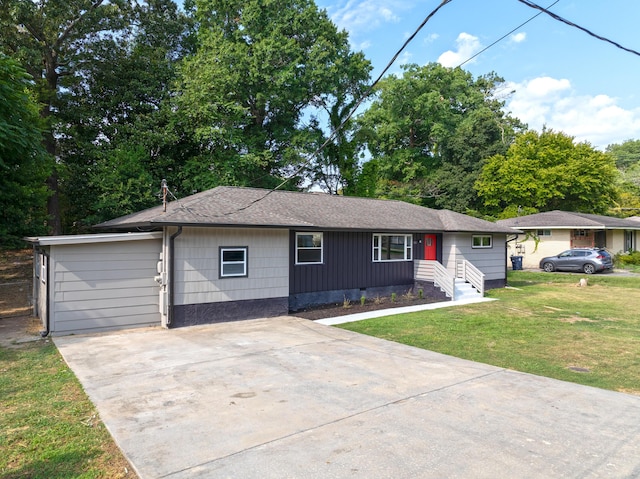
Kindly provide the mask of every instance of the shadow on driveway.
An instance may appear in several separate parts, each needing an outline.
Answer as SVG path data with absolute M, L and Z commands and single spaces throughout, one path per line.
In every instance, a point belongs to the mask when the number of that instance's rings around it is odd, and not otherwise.
M 55 343 L 100 412 L 101 418 L 141 478 L 399 478 L 602 477 L 640 477 L 640 397 L 553 380 L 463 360 L 290 317 L 283 317 L 168 330 L 156 329 L 55 338 Z

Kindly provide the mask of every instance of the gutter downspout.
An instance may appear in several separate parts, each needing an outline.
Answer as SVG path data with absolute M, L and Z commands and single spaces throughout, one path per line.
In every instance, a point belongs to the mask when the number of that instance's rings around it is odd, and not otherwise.
M 178 230 L 170 236 L 169 241 L 169 274 L 168 276 L 169 292 L 167 316 L 167 328 L 171 325 L 174 315 L 174 267 L 175 263 L 174 258 L 175 244 L 175 240 L 178 236 L 182 234 L 182 226 L 178 226 Z
M 508 270 L 508 258 L 507 260 L 508 243 L 515 241 L 519 238 L 519 234 L 515 234 L 515 236 L 511 239 L 507 239 L 505 243 L 505 287 L 508 286 L 507 280 Z
M 50 256 L 45 250 L 41 250 L 43 255 L 46 259 L 47 264 L 46 267 L 46 277 L 45 300 L 46 308 L 45 329 L 39 332 L 40 336 L 44 338 L 48 336 L 50 332 L 50 308 L 51 310 L 50 299 Z

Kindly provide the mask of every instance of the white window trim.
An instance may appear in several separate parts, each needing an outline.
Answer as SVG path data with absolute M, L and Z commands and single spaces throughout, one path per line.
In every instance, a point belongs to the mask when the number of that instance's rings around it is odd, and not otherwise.
M 321 232 L 296 232 L 295 239 L 295 265 L 303 265 L 324 264 L 324 234 Z M 319 247 L 298 247 L 298 237 L 301 235 L 320 235 L 321 242 Z M 300 262 L 298 258 L 300 250 L 320 250 L 320 262 Z
M 471 242 L 472 249 L 489 249 L 493 248 L 493 239 L 492 235 L 472 235 L 472 244 Z M 475 238 L 489 238 L 489 245 L 482 245 L 482 239 L 481 241 L 481 245 L 474 245 L 474 242 Z
M 220 247 L 219 252 L 219 261 L 220 265 L 219 276 L 221 278 L 246 277 L 248 276 L 248 247 L 245 246 L 241 247 Z M 244 261 L 224 261 L 224 252 L 228 251 L 242 251 L 244 254 Z M 243 264 L 243 272 L 240 274 L 224 274 L 224 265 L 231 265 Z
M 377 263 L 382 262 L 390 262 L 411 261 L 413 258 L 413 239 L 411 234 L 387 233 L 379 233 L 373 234 L 372 241 L 372 261 Z M 397 236 L 404 237 L 404 259 L 382 259 L 382 242 L 381 238 L 384 236 Z M 378 253 L 376 260 L 376 252 Z M 376 244 L 376 238 L 377 240 L 377 247 Z

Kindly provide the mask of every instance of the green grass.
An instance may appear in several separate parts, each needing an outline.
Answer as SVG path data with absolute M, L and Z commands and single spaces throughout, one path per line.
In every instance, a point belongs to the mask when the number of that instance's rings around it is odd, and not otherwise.
M 131 470 L 126 474 L 128 465 L 115 445 L 74 375 L 65 364 L 51 340 L 13 348 L 0 348 L 0 479 L 25 478 L 41 479 L 71 478 L 100 478 L 137 477 Z
M 346 329 L 442 353 L 506 368 L 608 389 L 640 394 L 640 278 L 605 275 L 588 276 L 589 286 L 585 288 L 577 287 L 579 279 L 587 276 L 562 273 L 553 274 L 513 271 L 509 273 L 509 288 L 488 291 L 487 295 L 500 301 L 379 318 L 341 325 Z

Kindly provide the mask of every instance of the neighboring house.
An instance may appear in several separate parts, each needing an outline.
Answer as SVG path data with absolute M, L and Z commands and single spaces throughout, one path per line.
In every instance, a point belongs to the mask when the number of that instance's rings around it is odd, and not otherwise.
M 605 248 L 613 254 L 637 249 L 640 226 L 640 222 L 630 219 L 623 219 L 607 216 L 560 211 L 552 211 L 497 221 L 498 224 L 523 231 L 515 240 L 508 243 L 509 255 L 518 255 L 523 256 L 523 268 L 539 268 L 539 262 L 543 257 L 556 255 L 570 248 L 600 247 Z
M 435 210 L 397 201 L 233 187 L 220 187 L 97 225 L 102 230 L 127 232 L 113 234 L 32 238 L 38 262 L 37 312 L 53 334 L 60 334 L 156 324 L 171 327 L 287 314 L 310 306 L 399 293 L 418 287 L 440 292 L 441 287 L 450 298 L 456 295 L 455 278 L 472 284 L 481 294 L 487 289 L 506 285 L 506 239 L 513 229 L 447 210 Z

